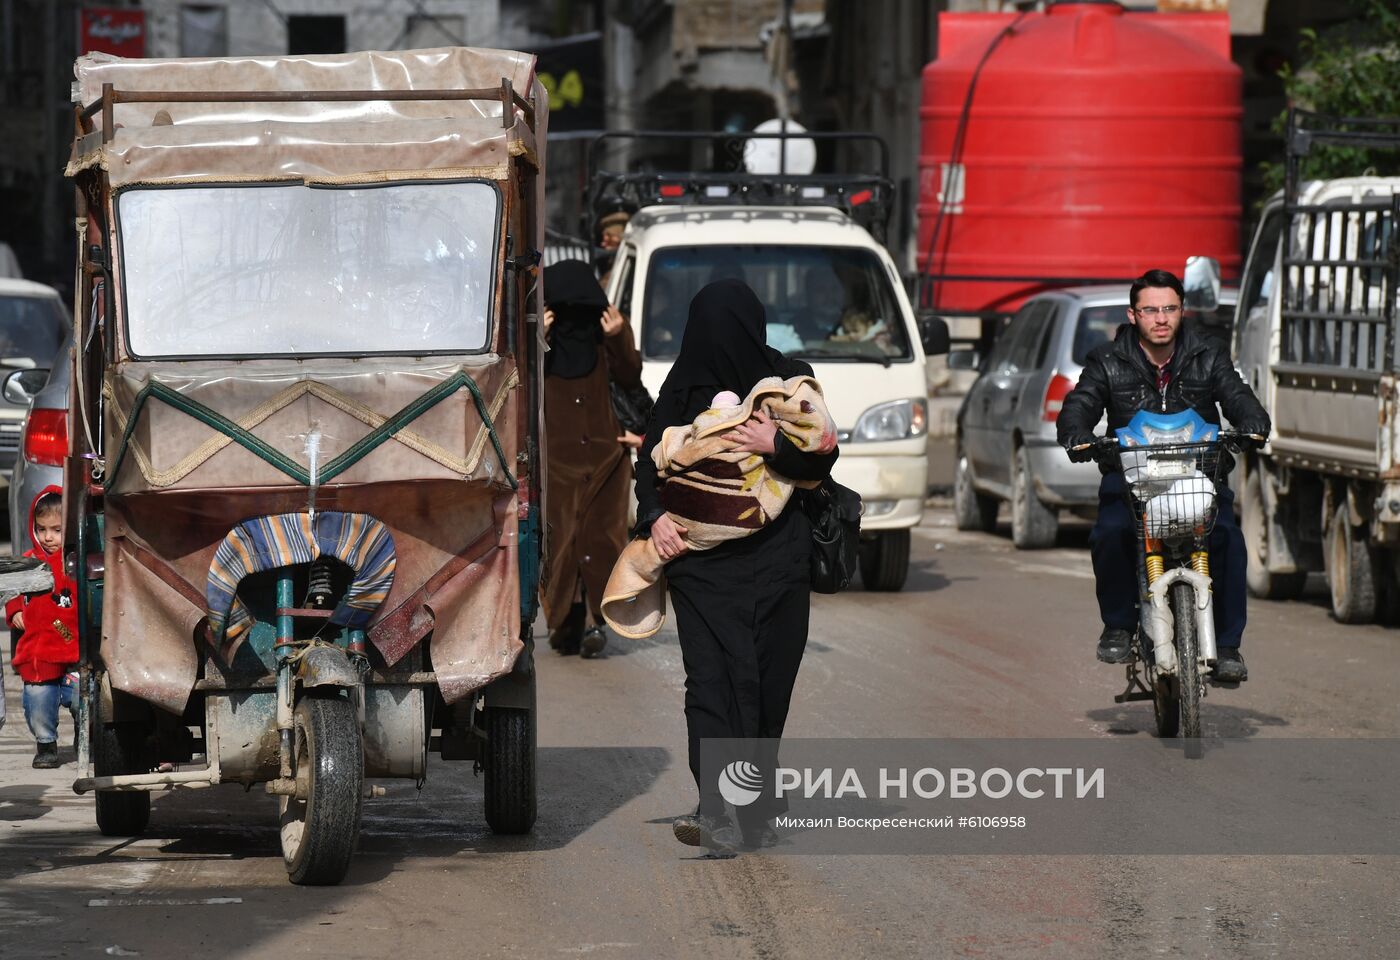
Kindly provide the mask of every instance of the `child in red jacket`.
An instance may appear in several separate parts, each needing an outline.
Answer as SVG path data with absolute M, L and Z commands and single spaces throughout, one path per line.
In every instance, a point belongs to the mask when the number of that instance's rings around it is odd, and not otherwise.
M 24 680 L 23 707 L 28 725 L 38 744 L 32 767 L 51 768 L 60 766 L 57 745 L 59 706 L 67 706 L 77 719 L 72 697 L 74 686 L 68 673 L 79 661 L 77 637 L 78 629 L 74 582 L 63 571 L 62 492 L 51 485 L 36 498 L 31 511 L 30 526 L 35 547 L 24 555 L 46 560 L 53 574 L 53 592 L 23 595 L 6 604 L 6 616 L 12 630 L 20 631 L 12 662 L 16 672 Z

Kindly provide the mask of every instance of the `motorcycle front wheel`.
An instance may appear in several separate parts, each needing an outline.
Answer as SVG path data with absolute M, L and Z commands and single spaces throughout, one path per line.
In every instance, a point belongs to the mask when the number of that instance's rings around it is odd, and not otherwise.
M 1180 706 L 1179 687 L 1176 676 L 1160 675 L 1155 680 L 1153 686 L 1153 702 L 1157 736 L 1164 739 L 1174 738 L 1178 735 L 1180 727 Z
M 1156 734 L 1160 739 L 1176 738 L 1180 727 L 1180 701 L 1178 679 L 1175 675 L 1157 673 L 1151 640 L 1140 625 L 1136 635 L 1137 654 L 1151 686 Z
M 354 704 L 343 696 L 305 696 L 295 709 L 294 776 L 304 782 L 304 799 L 282 796 L 279 809 L 280 839 L 285 863 L 291 883 L 302 885 L 335 885 L 342 881 L 348 870 L 358 835 L 363 793 L 363 751 L 361 734 Z
M 1195 617 L 1195 591 L 1190 583 L 1179 581 L 1171 586 L 1170 599 L 1174 623 L 1176 652 L 1178 661 L 1176 686 L 1179 692 L 1179 735 L 1185 740 L 1184 748 L 1187 758 L 1198 758 L 1202 755 L 1200 708 L 1202 685 L 1198 660 L 1198 645 Z

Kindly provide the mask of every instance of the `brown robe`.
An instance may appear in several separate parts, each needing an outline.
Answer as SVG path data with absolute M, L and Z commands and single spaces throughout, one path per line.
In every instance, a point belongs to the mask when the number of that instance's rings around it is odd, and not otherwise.
M 629 451 L 617 441 L 622 434 L 612 409 L 608 378 L 630 387 L 640 383 L 641 363 L 630 324 L 599 345 L 599 361 L 590 373 L 574 380 L 551 375 L 545 378 L 545 413 L 547 470 L 546 517 L 549 550 L 541 588 L 541 599 L 549 629 L 557 629 L 567 618 L 581 579 L 592 623 L 602 624 L 601 599 L 611 570 L 628 539 L 627 517 L 632 470 Z

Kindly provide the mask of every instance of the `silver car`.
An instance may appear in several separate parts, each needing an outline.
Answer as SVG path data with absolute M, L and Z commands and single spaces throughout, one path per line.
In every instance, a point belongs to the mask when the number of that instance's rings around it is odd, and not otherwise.
M 0 278 L 0 377 L 12 371 L 44 367 L 59 347 L 69 328 L 67 312 L 59 295 L 53 288 L 25 280 Z M 0 404 L 0 478 L 8 479 L 18 454 L 21 430 L 28 406 L 7 397 Z
M 61 486 L 63 481 L 62 464 L 68 450 L 67 423 L 71 374 L 70 355 L 74 341 L 70 331 L 53 356 L 43 361 L 48 367 L 8 375 L 4 382 L 4 398 L 10 404 L 29 401 L 28 416 L 25 421 L 21 448 L 15 462 L 9 490 L 10 537 L 14 555 L 18 556 L 33 547 L 29 525 L 30 507 L 37 496 L 48 486 Z
M 1127 319 L 1128 285 L 1078 287 L 1044 293 L 1031 298 L 1011 317 L 985 359 L 973 351 L 956 351 L 948 356 L 950 369 L 980 369 L 980 375 L 965 397 L 957 418 L 957 454 L 954 493 L 956 521 L 959 530 L 994 530 L 1000 501 L 1010 502 L 1012 540 L 1019 549 L 1045 548 L 1053 545 L 1058 531 L 1060 509 L 1069 509 L 1087 515 L 1096 510 L 1100 477 L 1096 463 L 1071 463 L 1056 441 L 1056 421 L 1064 398 L 1076 384 L 1090 350 L 1111 339 Z M 1217 312 L 1186 318 L 1202 335 L 1227 338 L 1237 292 L 1225 289 Z

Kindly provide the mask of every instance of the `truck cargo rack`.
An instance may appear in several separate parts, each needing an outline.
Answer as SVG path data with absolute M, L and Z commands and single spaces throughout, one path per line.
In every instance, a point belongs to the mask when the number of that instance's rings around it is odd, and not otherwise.
M 1400 218 L 1400 194 L 1382 194 L 1346 203 L 1300 204 L 1302 164 L 1316 145 L 1400 150 L 1400 119 L 1330 117 L 1296 110 L 1289 113 L 1286 141 L 1285 213 L 1287 229 L 1282 261 L 1281 343 L 1277 373 L 1285 380 L 1328 372 L 1334 377 L 1357 378 L 1350 389 L 1372 391 L 1379 374 L 1395 366 L 1395 318 L 1400 251 L 1395 231 Z
M 1342 147 L 1400 150 L 1400 118 L 1337 117 L 1296 109 L 1289 109 L 1285 141 L 1286 156 L 1285 179 L 1285 199 L 1288 204 L 1296 203 L 1301 180 L 1302 164 L 1311 153 L 1314 146 L 1324 145 Z
M 842 211 L 883 243 L 894 201 L 894 188 L 888 172 L 888 146 L 875 134 L 835 132 L 751 133 L 675 131 L 620 131 L 601 134 L 591 143 L 588 156 L 589 194 L 584 216 L 591 220 L 582 227 L 590 235 L 599 216 L 618 208 L 635 210 L 645 206 L 729 205 L 763 207 L 833 207 Z M 691 144 L 704 141 L 714 145 L 752 140 L 779 140 L 779 173 L 679 170 L 615 171 L 603 169 L 599 158 L 606 143 L 627 140 Z M 806 139 L 819 143 L 860 143 L 875 147 L 879 172 L 805 174 L 786 172 L 786 142 Z

